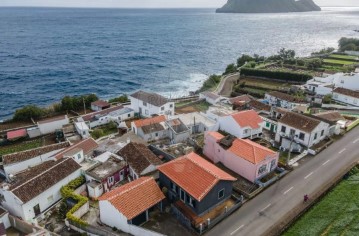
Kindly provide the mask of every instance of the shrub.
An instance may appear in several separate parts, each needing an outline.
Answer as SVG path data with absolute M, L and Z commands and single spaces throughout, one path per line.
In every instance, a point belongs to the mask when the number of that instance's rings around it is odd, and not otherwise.
M 315 59 L 310 59 L 306 61 L 306 67 L 309 69 L 314 70 L 322 67 L 323 61 L 324 60 L 317 58 L 313 58 Z
M 103 136 L 104 136 L 104 131 L 102 129 L 98 128 L 99 129 L 95 129 L 91 134 L 94 139 L 98 139 Z
M 241 71 L 241 75 L 244 76 L 250 76 L 263 77 L 267 78 L 280 80 L 285 81 L 291 81 L 300 83 L 304 83 L 309 80 L 313 78 L 313 76 L 309 74 L 303 73 L 298 73 L 282 71 L 274 71 L 268 70 L 256 69 L 242 68 Z
M 228 74 L 237 72 L 237 66 L 233 63 L 231 64 L 230 64 L 227 66 L 225 71 L 224 74 Z
M 45 111 L 44 109 L 34 105 L 28 105 L 24 107 L 17 110 L 16 111 L 14 115 L 13 120 L 18 121 L 31 121 L 31 117 L 33 119 L 38 119 L 44 116 L 45 115 Z
M 83 109 L 85 104 L 86 109 L 87 108 L 90 108 L 92 102 L 96 101 L 99 99 L 96 94 L 87 94 L 89 95 L 75 96 L 65 96 L 61 101 L 61 106 L 63 111 L 67 111 L 71 110 L 78 111 Z
M 124 103 L 129 101 L 128 96 L 126 95 L 121 95 L 120 97 L 109 99 L 109 103 Z
M 203 84 L 200 90 L 199 90 L 200 92 L 208 90 L 217 86 L 221 80 L 221 76 L 220 75 L 216 75 L 214 74 L 210 76 Z

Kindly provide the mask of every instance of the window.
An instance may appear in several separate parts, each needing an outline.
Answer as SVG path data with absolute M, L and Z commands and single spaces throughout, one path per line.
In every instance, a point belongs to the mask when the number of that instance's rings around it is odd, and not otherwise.
M 128 117 L 131 117 L 131 114 L 128 114 Z
M 322 130 L 321 133 L 321 138 L 324 134 L 324 130 Z
M 173 191 L 176 193 L 177 193 L 177 188 L 176 184 L 175 184 L 171 182 L 170 183 L 170 187 L 172 190 Z
M 47 200 L 50 204 L 51 203 L 54 201 L 53 195 L 52 195 L 48 197 Z
M 147 106 L 147 103 L 145 102 L 143 102 L 143 106 Z
M 114 177 L 112 176 L 108 178 L 108 183 L 111 184 L 114 182 Z
M 173 104 L 170 104 L 170 108 L 173 108 Z
M 185 193 L 181 188 L 180 190 L 180 198 L 184 203 L 185 201 Z
M 315 141 L 317 138 L 317 133 L 315 133 L 314 138 Z
M 193 199 L 189 196 L 188 197 L 188 204 L 193 207 L 195 207 L 195 203 Z
M 77 157 L 79 159 L 81 159 L 81 154 L 78 154 Z
M 245 134 L 247 134 L 249 131 L 249 129 L 246 129 L 242 132 Z
M 357 104 L 358 102 L 358 100 L 356 99 L 354 99 L 354 104 Z
M 161 111 L 164 111 L 165 108 L 163 107 L 161 107 Z
M 266 172 L 267 167 L 266 163 L 265 165 L 263 165 L 259 168 L 258 173 L 258 175 L 261 175 Z
M 149 113 L 149 112 L 146 108 L 145 113 L 147 116 Z
M 155 136 L 158 137 L 158 133 L 155 133 Z
M 102 184 L 100 184 L 99 187 L 100 191 L 102 188 Z
M 276 168 L 276 160 L 272 160 L 271 163 L 271 168 L 270 166 L 271 171 Z
M 269 128 L 270 127 L 270 123 L 268 122 L 266 122 L 266 127 Z
M 301 132 L 299 135 L 299 139 L 302 140 L 306 139 L 305 138 L 305 134 Z
M 281 127 L 281 132 L 285 133 L 286 131 L 286 127 L 284 126 Z
M 295 130 L 294 129 L 290 129 L 290 135 L 295 135 Z
M 225 189 L 221 189 L 218 193 L 218 199 L 222 199 L 224 197 L 224 193 Z

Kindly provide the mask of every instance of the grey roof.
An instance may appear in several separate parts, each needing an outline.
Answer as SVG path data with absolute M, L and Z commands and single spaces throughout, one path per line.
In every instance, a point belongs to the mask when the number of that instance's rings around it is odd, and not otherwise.
M 132 97 L 150 104 L 155 106 L 160 107 L 164 105 L 170 101 L 166 98 L 160 95 L 155 93 L 151 93 L 143 91 L 140 90 L 130 95 Z
M 99 163 L 89 170 L 86 171 L 86 173 L 94 178 L 99 181 L 101 181 L 106 178 L 113 175 L 126 167 L 126 162 L 117 158 L 112 156 L 107 161 L 103 163 Z
M 162 124 L 158 123 L 153 123 L 155 124 L 152 124 L 140 127 L 139 129 L 143 129 L 142 130 L 144 134 L 149 134 L 151 133 L 165 130 L 165 128 Z

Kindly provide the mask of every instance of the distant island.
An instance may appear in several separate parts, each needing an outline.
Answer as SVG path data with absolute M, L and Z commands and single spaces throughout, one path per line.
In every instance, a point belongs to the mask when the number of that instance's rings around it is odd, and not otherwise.
M 312 1 L 314 0 L 229 0 L 223 7 L 216 10 L 217 13 L 275 13 L 296 12 L 321 11 L 321 8 Z

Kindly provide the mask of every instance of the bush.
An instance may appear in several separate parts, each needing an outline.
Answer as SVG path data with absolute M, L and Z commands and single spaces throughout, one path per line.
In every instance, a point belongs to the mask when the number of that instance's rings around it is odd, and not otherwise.
M 344 37 L 339 40 L 339 50 L 341 51 L 345 51 L 347 50 L 352 51 L 359 51 L 359 39 L 355 38 L 346 38 Z
M 323 64 L 323 60 L 318 58 L 313 58 L 315 59 L 310 59 L 306 61 L 306 67 L 309 69 L 313 70 L 321 68 Z
M 249 55 L 243 54 L 245 55 L 243 55 L 237 59 L 237 66 L 239 67 L 243 66 L 246 62 L 253 61 L 255 61 L 255 58 Z
M 18 121 L 31 121 L 31 117 L 33 119 L 38 119 L 42 117 L 46 114 L 45 109 L 39 107 L 34 105 L 30 105 L 26 106 L 17 110 L 16 111 L 14 115 L 13 120 Z
M 121 95 L 120 97 L 109 99 L 109 103 L 125 103 L 129 101 L 128 96 L 126 95 Z
M 313 76 L 309 74 L 303 73 L 299 73 L 280 71 L 272 71 L 268 70 L 256 69 L 242 68 L 241 71 L 241 75 L 244 76 L 251 76 L 262 77 L 280 80 L 285 81 L 291 81 L 300 83 L 304 83 L 309 80 L 313 78 Z
M 296 60 L 296 64 L 299 66 L 305 66 L 305 60 L 297 58 L 299 59 Z
M 225 71 L 224 74 L 228 74 L 237 72 L 237 66 L 233 63 L 231 64 L 230 64 L 227 66 Z
M 99 99 L 96 94 L 87 94 L 89 95 L 75 96 L 65 96 L 61 101 L 61 106 L 63 111 L 68 111 L 72 110 L 77 111 L 84 109 L 84 104 L 86 108 L 90 108 L 92 102 L 94 102 L 98 100 Z
M 325 95 L 322 100 L 323 103 L 326 104 L 330 104 L 332 100 L 332 95 L 330 94 L 326 95 Z
M 94 139 L 99 139 L 99 138 L 104 136 L 104 131 L 102 129 L 98 128 L 99 129 L 95 129 L 91 134 Z
M 216 75 L 214 74 L 210 76 L 203 84 L 200 90 L 199 90 L 200 92 L 209 90 L 217 86 L 221 80 L 221 76 L 220 75 Z

